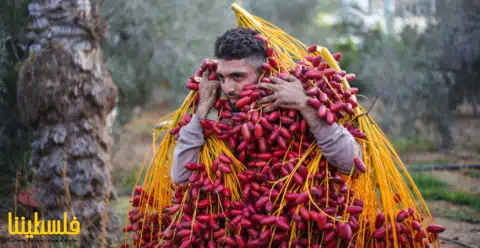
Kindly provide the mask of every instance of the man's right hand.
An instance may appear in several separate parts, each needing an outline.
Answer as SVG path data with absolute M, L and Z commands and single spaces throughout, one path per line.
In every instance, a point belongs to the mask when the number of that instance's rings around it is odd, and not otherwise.
M 206 70 L 203 74 L 199 84 L 199 103 L 196 111 L 196 115 L 201 119 L 205 119 L 207 116 L 211 108 L 215 103 L 218 97 L 219 97 L 220 81 L 216 80 L 207 80 L 210 75 L 210 70 Z

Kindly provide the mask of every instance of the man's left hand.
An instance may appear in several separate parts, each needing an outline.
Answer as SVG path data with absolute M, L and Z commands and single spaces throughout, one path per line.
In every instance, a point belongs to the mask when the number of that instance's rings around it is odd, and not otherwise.
M 260 82 L 257 87 L 269 90 L 274 93 L 259 100 L 259 104 L 265 103 L 272 102 L 272 104 L 264 108 L 264 111 L 269 112 L 274 110 L 280 107 L 283 108 L 293 109 L 301 111 L 307 106 L 307 101 L 308 97 L 305 92 L 301 81 L 292 75 L 290 75 L 282 79 L 275 77 L 270 77 L 272 84 Z

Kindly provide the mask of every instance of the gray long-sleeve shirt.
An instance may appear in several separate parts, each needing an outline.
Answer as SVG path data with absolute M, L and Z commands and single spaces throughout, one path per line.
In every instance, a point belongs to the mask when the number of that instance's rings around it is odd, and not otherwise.
M 336 123 L 331 126 L 324 122 L 319 122 L 322 123 L 309 129 L 314 136 L 322 153 L 328 160 L 332 164 L 337 167 L 340 172 L 349 174 L 352 169 L 356 151 L 358 157 L 361 157 L 361 151 L 360 146 L 346 128 Z M 186 182 L 191 174 L 184 166 L 188 162 L 197 162 L 201 147 L 205 141 L 203 130 L 198 116 L 194 114 L 189 124 L 181 128 L 177 145 L 174 151 L 174 155 L 171 173 L 172 183 L 177 184 Z

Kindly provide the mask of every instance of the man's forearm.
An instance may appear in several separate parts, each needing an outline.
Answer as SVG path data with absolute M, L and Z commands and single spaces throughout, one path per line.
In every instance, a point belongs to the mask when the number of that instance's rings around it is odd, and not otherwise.
M 178 184 L 186 182 L 191 174 L 191 172 L 184 167 L 186 163 L 191 162 L 197 162 L 199 155 L 201 147 L 205 142 L 202 128 L 200 124 L 200 119 L 197 115 L 193 115 L 190 123 L 185 126 L 180 130 L 180 134 L 177 145 L 175 148 L 172 166 L 171 176 L 173 184 Z
M 321 151 L 324 156 L 343 173 L 350 173 L 353 166 L 353 163 L 355 156 L 361 156 L 360 149 L 360 145 L 355 140 L 353 136 L 342 126 L 336 123 L 331 126 L 327 124 L 325 120 L 318 118 L 317 110 L 309 106 L 306 106 L 300 110 L 300 112 L 310 128 L 310 130 L 314 136 Z
M 207 106 L 203 105 L 199 105 L 199 106 L 196 111 L 195 115 L 201 120 L 205 119 L 207 116 L 210 108 Z

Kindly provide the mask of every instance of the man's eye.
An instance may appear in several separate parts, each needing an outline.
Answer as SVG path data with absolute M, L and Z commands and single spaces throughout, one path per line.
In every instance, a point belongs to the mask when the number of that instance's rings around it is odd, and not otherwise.
M 232 77 L 236 80 L 240 79 L 243 77 L 240 75 L 235 75 Z

